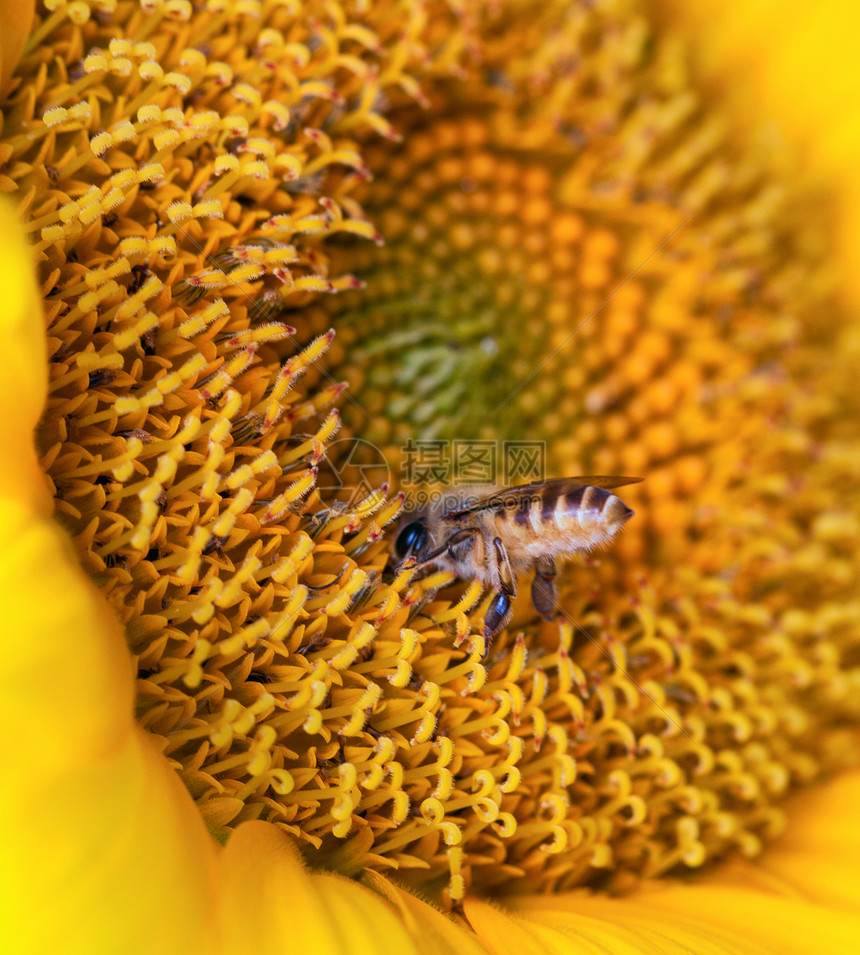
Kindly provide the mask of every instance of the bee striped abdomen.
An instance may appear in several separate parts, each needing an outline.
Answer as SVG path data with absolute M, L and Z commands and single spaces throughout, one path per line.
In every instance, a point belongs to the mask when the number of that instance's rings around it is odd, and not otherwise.
M 610 541 L 634 512 L 608 489 L 572 478 L 519 487 L 499 492 L 492 498 L 495 533 L 499 534 L 509 554 L 515 562 L 532 560 L 591 550 Z M 611 477 L 599 480 L 616 480 Z
M 566 498 L 570 492 L 569 487 L 561 483 L 549 485 L 545 488 L 542 495 L 543 498 L 541 508 L 541 520 L 544 524 L 549 521 L 555 520 L 560 500 Z
M 545 528 L 553 525 L 560 531 L 574 537 L 584 537 L 591 543 L 598 543 L 616 534 L 634 512 L 615 495 L 604 489 L 589 485 L 579 485 L 567 489 L 561 488 L 544 502 L 541 515 Z
M 518 502 L 513 512 L 513 519 L 515 524 L 525 529 L 536 529 L 532 520 L 532 512 L 534 505 L 534 501 L 527 497 Z

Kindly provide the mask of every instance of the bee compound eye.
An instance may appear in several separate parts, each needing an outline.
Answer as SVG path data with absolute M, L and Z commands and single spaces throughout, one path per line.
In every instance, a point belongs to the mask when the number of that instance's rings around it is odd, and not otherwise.
M 424 525 L 421 521 L 416 521 L 405 526 L 398 536 L 395 545 L 395 549 L 398 556 L 402 558 L 420 551 L 426 541 L 427 533 Z

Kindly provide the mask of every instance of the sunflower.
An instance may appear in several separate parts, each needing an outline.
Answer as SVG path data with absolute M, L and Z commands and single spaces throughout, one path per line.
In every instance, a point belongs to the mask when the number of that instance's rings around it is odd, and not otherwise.
M 8 762 L 0 919 L 13 951 L 312 951 L 316 952 L 853 951 L 860 936 L 856 890 L 860 611 L 856 592 L 858 334 L 836 265 L 855 249 L 826 177 L 808 172 L 773 127 L 746 122 L 666 12 L 631 0 L 577 4 L 234 0 L 53 0 L 40 7 L 4 5 L 0 185 L 16 208 L 1 207 L 4 353 L 0 518 L 5 606 L 2 713 Z M 416 494 L 406 463 L 431 448 L 450 476 L 478 448 L 497 456 L 538 447 L 551 473 L 638 473 L 647 478 L 625 495 L 637 513 L 613 548 L 558 575 L 560 617 L 546 622 L 521 598 L 510 625 L 491 644 L 484 632 L 491 597 L 477 584 L 391 566 L 392 531 Z M 809 151 L 818 169 L 838 168 L 855 140 L 843 130 Z M 750 81 L 766 102 L 769 76 Z

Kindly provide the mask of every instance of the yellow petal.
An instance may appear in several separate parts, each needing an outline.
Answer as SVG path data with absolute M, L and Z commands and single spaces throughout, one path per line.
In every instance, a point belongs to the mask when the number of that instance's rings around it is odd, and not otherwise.
M 688 35 L 696 52 L 696 62 L 710 79 L 719 83 L 726 96 L 735 98 L 735 116 L 749 116 L 751 102 L 755 105 L 755 117 L 770 116 L 784 135 L 801 151 L 805 168 L 840 196 L 836 213 L 840 227 L 838 238 L 844 258 L 852 266 L 844 271 L 856 301 L 860 298 L 860 182 L 856 173 L 860 160 L 860 62 L 856 54 L 856 39 L 860 30 L 860 6 L 853 0 L 833 0 L 811 4 L 802 0 L 752 0 L 742 3 L 726 3 L 719 0 L 700 0 L 696 3 L 672 0 L 662 5 L 689 24 Z
M 10 77 L 23 51 L 33 20 L 35 9 L 35 0 L 0 0 L 0 50 L 0 93 L 5 92 Z
M 752 861 L 734 861 L 714 872 L 709 881 L 715 884 L 745 886 L 755 885 L 791 897 L 860 913 L 860 771 L 845 774 L 825 787 L 796 795 L 787 808 L 790 825 L 784 836 L 759 859 Z
M 467 898 L 464 902 L 464 912 L 479 939 L 493 955 L 505 955 L 510 952 L 519 955 L 560 955 L 574 951 L 564 935 L 545 925 L 532 925 L 510 915 L 483 901 Z M 587 953 L 591 950 L 584 945 L 579 951 Z
M 687 951 L 779 952 L 785 955 L 805 955 L 813 951 L 855 953 L 860 939 L 860 916 L 794 898 L 783 897 L 747 888 L 725 888 L 716 885 L 677 885 L 655 888 L 635 900 L 591 899 L 583 907 L 585 912 L 605 919 L 612 924 L 622 921 L 626 924 L 642 923 L 655 929 L 662 925 L 666 935 Z M 707 949 L 708 939 L 713 939 L 715 944 Z
M 296 845 L 272 824 L 256 821 L 239 826 L 228 843 L 223 860 L 221 920 L 223 925 L 223 951 L 232 955 L 258 955 L 265 952 L 292 952 L 319 955 L 405 955 L 419 952 L 394 910 L 375 894 L 357 883 L 338 876 L 306 873 Z
M 422 955 L 485 955 L 490 950 L 479 944 L 472 933 L 432 906 L 389 881 L 378 872 L 367 871 L 363 880 L 395 907 Z
M 695 952 L 699 955 L 764 955 L 771 950 L 746 941 L 742 933 L 722 931 L 683 912 L 667 917 L 640 900 L 595 898 L 598 903 L 609 903 L 606 911 L 590 904 L 592 899 L 583 892 L 553 897 L 534 897 L 515 906 L 516 915 L 503 913 L 484 903 L 468 903 L 466 912 L 479 937 L 495 955 L 554 953 L 561 955 L 609 955 L 640 955 L 644 953 L 671 955 Z
M 545 904 L 525 905 L 518 909 L 536 932 L 550 927 L 576 943 L 569 951 L 591 950 L 618 955 L 648 952 L 670 955 L 695 952 L 699 955 L 758 955 L 787 949 L 772 948 L 749 935 L 742 921 L 749 916 L 728 917 L 729 926 L 705 918 L 682 904 L 670 911 L 655 904 L 650 893 L 643 893 L 637 898 L 613 899 L 580 895 L 563 895 L 552 899 L 536 900 Z M 656 889 L 653 895 L 663 898 L 663 894 Z
M 5 305 L 0 311 L 5 369 L 0 378 L 0 403 L 16 412 L 4 415 L 0 435 L 4 451 L 0 467 L 0 596 L 4 610 L 0 642 L 0 724 L 4 732 L 4 765 L 14 768 L 14 783 L 0 787 L 0 815 L 6 822 L 0 865 L 0 923 L 6 952 L 46 952 L 182 951 L 207 941 L 207 907 L 213 888 L 215 852 L 195 806 L 175 774 L 133 719 L 131 667 L 121 630 L 106 601 L 80 570 L 67 538 L 47 515 L 48 497 L 32 446 L 32 429 L 44 399 L 44 341 L 29 255 L 17 224 L 5 206 L 0 207 L 0 234 L 5 238 L 0 270 Z
M 497 955 L 518 951 L 559 951 L 612 953 L 618 955 L 641 952 L 760 953 L 856 952 L 860 941 L 860 871 L 860 826 L 856 808 L 860 799 L 860 773 L 852 773 L 819 790 L 796 797 L 789 809 L 790 834 L 757 862 L 731 861 L 697 882 L 653 882 L 629 897 L 615 898 L 581 892 L 508 901 L 509 914 L 504 915 L 483 904 L 468 903 L 465 910 L 480 939 Z M 558 936 L 567 937 L 570 948 L 559 947 Z
M 0 248 L 0 287 L 4 291 L 0 313 L 0 340 L 2 344 L 3 364 L 0 379 L 0 396 L 14 412 L 0 415 L 0 446 L 4 449 L 0 470 L 0 494 L 15 495 L 46 513 L 51 504 L 47 487 L 36 457 L 32 436 L 47 395 L 46 349 L 39 296 L 34 273 L 34 263 L 19 223 L 10 206 L 5 201 L 0 204 L 0 234 L 3 238 Z

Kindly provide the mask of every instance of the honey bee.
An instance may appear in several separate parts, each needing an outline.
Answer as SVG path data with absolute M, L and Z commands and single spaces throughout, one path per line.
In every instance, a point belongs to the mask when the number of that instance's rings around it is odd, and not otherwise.
M 448 488 L 425 509 L 402 516 L 393 549 L 395 558 L 405 567 L 408 560 L 416 567 L 451 571 L 462 579 L 477 579 L 495 592 L 485 618 L 483 634 L 488 641 L 505 626 L 511 614 L 518 573 L 532 566 L 535 572 L 530 594 L 535 608 L 545 620 L 555 619 L 556 596 L 553 580 L 556 575 L 555 560 L 586 552 L 611 541 L 634 512 L 608 489 L 639 482 L 642 478 L 618 476 L 580 476 L 543 481 L 507 488 L 486 485 Z

